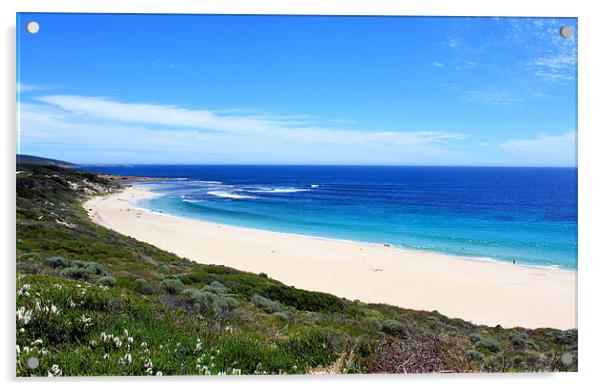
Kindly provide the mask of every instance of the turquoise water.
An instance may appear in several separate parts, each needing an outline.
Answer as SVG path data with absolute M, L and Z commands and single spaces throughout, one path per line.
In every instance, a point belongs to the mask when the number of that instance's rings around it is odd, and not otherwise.
M 139 184 L 159 193 L 159 197 L 141 202 L 141 206 L 165 213 L 221 223 L 281 232 L 385 244 L 483 259 L 568 269 L 577 269 L 577 170 L 572 168 L 413 167 L 274 166 L 164 166 L 143 165 L 124 167 L 85 167 L 85 169 L 126 175 L 169 177 L 176 179 L 157 183 Z

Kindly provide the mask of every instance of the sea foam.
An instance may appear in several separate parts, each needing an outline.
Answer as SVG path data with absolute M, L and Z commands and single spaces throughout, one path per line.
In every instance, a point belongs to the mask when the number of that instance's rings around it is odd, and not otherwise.
M 224 191 L 208 191 L 207 194 L 210 195 L 217 197 L 223 198 L 234 199 L 255 199 L 256 197 L 251 196 L 247 195 L 243 195 L 232 192 Z
M 245 192 L 258 193 L 288 193 L 305 192 L 310 190 L 308 189 L 302 188 L 298 188 L 289 187 L 285 188 L 264 188 L 258 189 L 248 190 Z

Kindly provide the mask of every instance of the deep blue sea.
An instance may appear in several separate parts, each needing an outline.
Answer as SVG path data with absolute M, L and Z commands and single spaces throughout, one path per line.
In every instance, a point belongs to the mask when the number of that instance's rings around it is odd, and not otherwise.
M 577 269 L 577 168 L 435 167 L 311 166 L 162 165 L 135 165 L 131 166 L 82 166 L 85 170 L 124 175 L 173 178 L 164 182 L 139 184 L 159 193 L 159 197 L 141 202 L 140 206 L 169 214 L 234 225 L 288 233 L 379 243 L 477 258 L 568 269 Z

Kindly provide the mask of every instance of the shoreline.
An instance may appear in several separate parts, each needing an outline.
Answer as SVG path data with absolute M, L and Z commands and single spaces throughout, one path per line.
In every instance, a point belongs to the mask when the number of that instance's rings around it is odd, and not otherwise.
M 371 243 L 269 231 L 210 222 L 162 213 L 138 207 L 133 202 L 158 195 L 150 191 L 137 187 L 128 187 L 124 191 L 90 199 L 83 204 L 92 220 L 101 225 L 199 263 L 223 265 L 254 273 L 264 272 L 269 276 L 286 284 L 305 289 L 325 292 L 352 300 L 357 299 L 367 303 L 384 303 L 416 310 L 436 310 L 449 317 L 458 317 L 476 324 L 510 327 L 548 327 L 567 329 L 576 327 L 576 271 L 525 264 L 513 264 L 502 261 L 470 258 Z
M 247 229 L 257 231 L 265 232 L 278 235 L 336 242 L 340 242 L 368 246 L 393 248 L 418 254 L 442 256 L 447 256 L 471 262 L 498 263 L 520 267 L 547 270 L 556 270 L 572 272 L 577 272 L 577 269 L 569 269 L 551 265 L 542 265 L 522 263 L 512 263 L 507 260 L 503 260 L 485 256 L 477 256 L 459 255 L 451 253 L 446 253 L 425 249 L 419 249 L 401 246 L 393 244 L 379 242 L 361 241 L 351 239 L 317 236 L 300 233 L 284 232 L 259 228 L 234 225 L 180 215 L 176 215 L 150 209 L 133 204 L 130 205 L 133 208 L 150 214 L 161 215 L 192 221 L 196 221 L 234 228 Z M 147 191 L 148 194 L 132 201 L 154 198 L 160 195 L 148 190 L 136 187 L 142 191 Z M 128 184 L 133 184 L 135 188 L 135 182 L 128 182 Z

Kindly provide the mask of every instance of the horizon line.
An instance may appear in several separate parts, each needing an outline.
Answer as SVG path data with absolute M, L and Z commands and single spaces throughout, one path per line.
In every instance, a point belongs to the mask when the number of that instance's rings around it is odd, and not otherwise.
M 116 162 L 92 163 L 88 162 L 82 163 L 75 163 L 65 160 L 53 157 L 45 157 L 37 155 L 18 153 L 16 155 L 17 164 L 19 161 L 19 157 L 24 156 L 57 161 L 77 166 L 150 166 L 154 165 L 173 166 L 330 166 L 367 167 L 462 167 L 467 168 L 471 167 L 478 168 L 574 168 L 578 168 L 578 164 L 572 165 L 498 165 L 494 164 L 476 165 L 452 164 L 447 165 L 435 164 L 374 164 L 366 163 L 362 164 L 352 163 L 254 163 L 250 162 L 234 163 L 208 163 L 210 162 L 183 163 L 179 162 L 167 163 L 152 162 L 148 163 Z
M 115 167 L 120 166 L 199 166 L 311 166 L 334 167 L 338 166 L 343 167 L 447 167 L 470 168 L 576 168 L 579 166 L 575 165 L 510 165 L 472 165 L 452 164 L 448 165 L 434 164 L 368 164 L 346 163 L 72 163 L 76 166 L 90 166 L 107 167 L 111 166 Z

